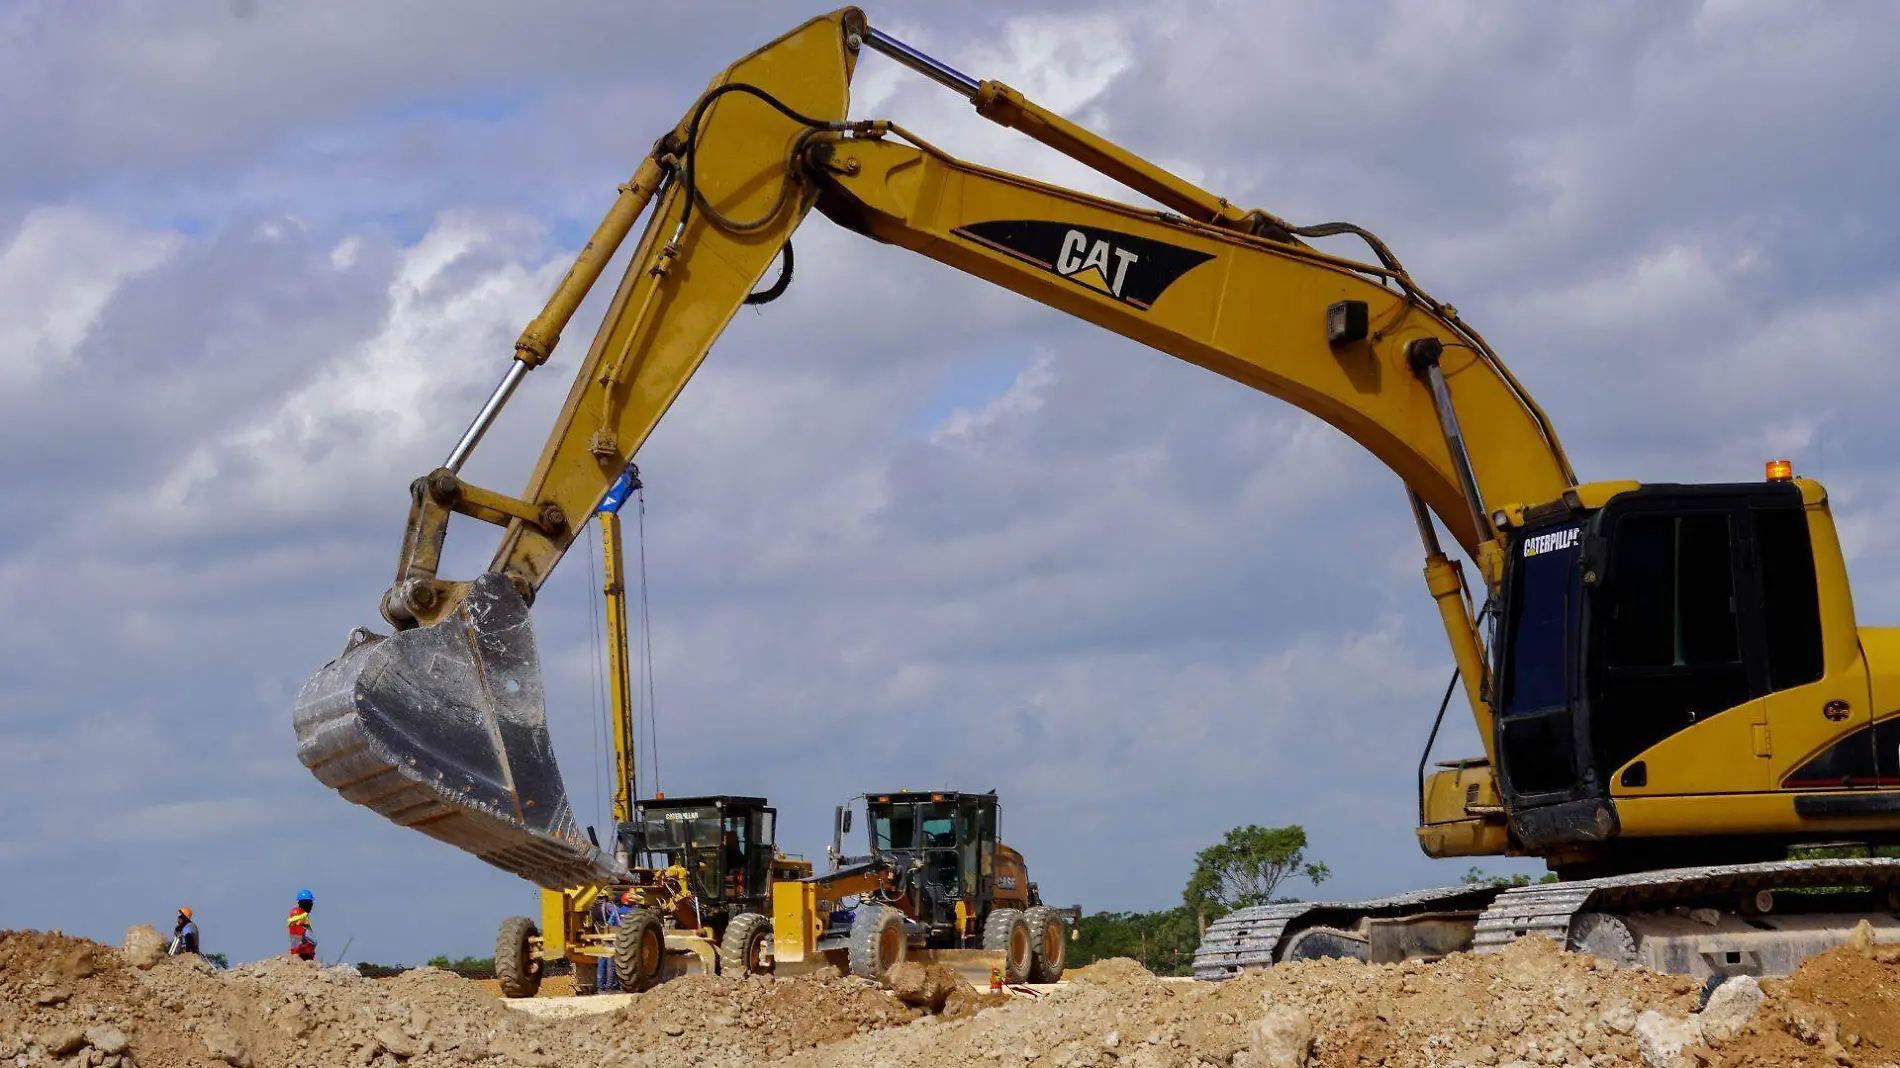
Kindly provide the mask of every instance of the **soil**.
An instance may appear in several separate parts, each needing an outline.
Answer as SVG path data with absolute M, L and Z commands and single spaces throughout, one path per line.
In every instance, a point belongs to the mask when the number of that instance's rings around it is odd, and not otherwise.
M 1219 984 L 1157 979 L 1129 960 L 1106 961 L 1071 971 L 1069 982 L 1025 996 L 988 995 L 960 986 L 935 1014 L 853 978 L 682 978 L 629 998 L 624 1008 L 585 1018 L 544 1018 L 512 1010 L 479 983 L 427 967 L 382 980 L 285 958 L 215 972 L 193 957 L 149 960 L 135 931 L 131 953 L 50 933 L 0 932 L 0 1063 L 91 1068 L 505 1066 L 616 1068 L 624 1066 L 944 1068 L 972 1064 L 1002 1068 L 1343 1068 L 1522 1068 L 1645 1065 L 1649 1068 L 1741 1068 L 1818 1065 L 1871 1068 L 1900 1063 L 1900 957 L 1890 948 L 1850 944 L 1813 959 L 1789 979 L 1761 981 L 1761 1007 L 1735 1029 L 1703 1028 L 1696 981 L 1607 965 L 1531 937 L 1496 955 L 1387 966 L 1323 960 L 1256 972 Z
M 574 997 L 576 989 L 573 976 L 564 974 L 545 976 L 539 988 L 538 997 Z M 491 979 L 469 980 L 488 993 L 498 998 L 502 996 L 499 980 Z

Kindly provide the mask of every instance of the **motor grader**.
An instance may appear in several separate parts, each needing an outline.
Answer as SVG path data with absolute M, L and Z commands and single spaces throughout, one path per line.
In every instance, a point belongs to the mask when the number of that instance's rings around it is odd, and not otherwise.
M 1365 901 L 1276 904 L 1240 910 L 1210 926 L 1194 966 L 1207 979 L 1306 955 L 1403 956 L 1494 950 L 1533 934 L 1616 961 L 1674 971 L 1784 973 L 1865 922 L 1882 941 L 1900 940 L 1900 859 L 1788 855 L 1796 846 L 1900 844 L 1900 629 L 1860 624 L 1828 492 L 1777 457 L 1760 478 L 1703 484 L 1582 479 L 1534 395 L 1459 310 L 1429 294 L 1381 238 L 1351 222 L 1299 224 L 1206 190 L 1039 105 L 1001 81 L 974 78 L 897 40 L 850 6 L 808 21 L 727 67 L 653 145 L 540 315 L 521 332 L 508 371 L 440 468 L 416 482 L 396 578 L 381 601 L 390 637 L 360 632 L 300 693 L 296 719 L 303 761 L 348 798 L 552 887 L 611 876 L 613 863 L 581 835 L 553 771 L 527 606 L 573 541 L 575 524 L 639 450 L 739 308 L 780 299 L 792 281 L 792 237 L 811 211 L 891 248 L 925 256 L 1310 412 L 1367 449 L 1396 475 L 1422 549 L 1423 575 L 1456 663 L 1439 716 L 1461 690 L 1484 752 L 1419 770 L 1418 844 L 1432 858 L 1541 857 L 1561 881 L 1512 889 L 1460 886 Z M 894 121 L 848 117 L 852 77 L 864 52 L 880 53 L 970 102 L 976 112 L 1090 168 L 1150 202 L 1123 203 L 960 160 Z M 648 221 L 525 490 L 513 497 L 463 481 L 461 467 L 527 373 L 547 363 L 567 322 L 643 214 Z M 506 528 L 487 572 L 465 582 L 437 576 L 452 513 Z M 848 345 L 863 310 L 845 289 L 813 347 Z M 1313 242 L 1362 241 L 1354 257 Z M 1677 923 L 1684 911 L 1717 918 L 1714 925 Z
M 995 793 L 897 792 L 862 794 L 836 809 L 828 873 L 777 883 L 773 893 L 774 951 L 777 970 L 789 974 L 825 965 L 882 982 L 893 966 L 906 960 L 941 963 L 980 983 L 994 971 L 1006 982 L 1055 983 L 1064 972 L 1069 924 L 1079 917 L 1080 907 L 1056 908 L 1044 904 L 1020 853 L 998 840 L 1000 806 Z M 868 853 L 846 856 L 844 844 L 858 801 L 864 806 Z
M 558 891 L 543 889 L 541 921 L 519 916 L 504 921 L 496 939 L 495 971 L 505 997 L 534 997 L 547 964 L 564 958 L 574 966 L 577 992 L 592 992 L 599 959 L 609 958 L 621 989 L 638 992 L 680 974 L 746 975 L 771 970 L 769 902 L 774 884 L 812 875 L 812 862 L 779 852 L 775 840 L 776 811 L 759 797 L 710 796 L 638 801 L 632 820 L 620 826 L 618 852 L 629 859 L 627 879 Z M 632 905 L 610 924 L 601 905 Z

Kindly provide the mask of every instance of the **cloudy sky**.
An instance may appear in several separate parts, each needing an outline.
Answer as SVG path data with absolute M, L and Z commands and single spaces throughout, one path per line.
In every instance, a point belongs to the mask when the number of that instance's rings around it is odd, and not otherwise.
M 720 67 L 816 10 L 764 3 L 197 0 L 19 0 L 0 9 L 0 571 L 0 926 L 55 928 L 106 939 L 194 904 L 211 948 L 245 959 L 282 951 L 282 918 L 297 887 L 316 889 L 324 956 L 414 962 L 437 953 L 487 955 L 499 920 L 534 909 L 532 888 L 327 793 L 294 759 L 293 694 L 375 610 L 394 565 L 409 479 L 439 463 L 618 184 Z M 1051 899 L 1103 910 L 1174 905 L 1195 851 L 1237 823 L 1304 823 L 1341 896 L 1456 881 L 1466 865 L 1425 860 L 1413 842 L 1413 767 L 1450 667 L 1398 480 L 1330 427 L 1282 404 L 812 216 L 788 298 L 740 316 L 643 453 L 661 789 L 766 793 L 780 805 L 782 845 L 821 856 L 830 805 L 866 788 L 998 789 L 1006 831 Z M 1900 621 L 1895 339 L 1900 324 L 1900 9 L 1875 3 L 1164 3 L 891 5 L 874 22 L 978 77 L 995 77 L 1229 197 L 1302 222 L 1349 219 L 1380 232 L 1424 284 L 1484 331 L 1549 412 L 1584 478 L 1749 480 L 1776 454 L 1831 486 L 1864 622 Z M 571 555 L 536 607 L 560 757 L 584 821 L 601 810 L 590 550 Z M 1100 179 L 976 117 L 958 98 L 867 54 L 853 110 L 895 119 L 965 157 L 1104 192 Z M 533 375 L 467 474 L 505 491 L 521 484 L 601 307 L 590 303 L 555 363 Z M 450 569 L 465 575 L 487 560 L 493 531 L 465 520 L 450 532 Z M 1475 752 L 1475 734 L 1460 720 L 1440 755 Z

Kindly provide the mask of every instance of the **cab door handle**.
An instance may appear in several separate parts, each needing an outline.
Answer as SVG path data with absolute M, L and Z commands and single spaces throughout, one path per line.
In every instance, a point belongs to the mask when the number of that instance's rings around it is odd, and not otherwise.
M 1848 702 L 1840 700 L 1830 700 L 1822 706 L 1822 716 L 1832 722 L 1839 722 L 1847 720 L 1851 713 L 1851 708 Z

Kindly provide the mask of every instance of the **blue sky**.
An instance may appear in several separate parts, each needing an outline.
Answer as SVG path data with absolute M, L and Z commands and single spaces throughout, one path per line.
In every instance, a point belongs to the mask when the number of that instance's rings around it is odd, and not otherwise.
M 31 105 L 0 110 L 0 177 L 0 519 L 5 688 L 0 690 L 0 922 L 107 938 L 194 904 L 210 947 L 244 959 L 280 951 L 281 917 L 299 886 L 317 890 L 324 952 L 384 961 L 486 952 L 500 919 L 533 908 L 530 887 L 328 794 L 296 762 L 288 712 L 296 690 L 374 610 L 396 554 L 408 479 L 438 463 L 636 158 L 722 65 L 814 12 L 789 6 L 458 3 L 26 3 L 0 9 L 0 95 Z M 643 453 L 662 767 L 666 791 L 764 793 L 778 803 L 783 844 L 821 854 L 831 805 L 864 789 L 927 785 L 1000 791 L 1007 834 L 1050 897 L 1098 909 L 1173 905 L 1195 851 L 1237 823 L 1304 823 L 1341 896 L 1455 881 L 1465 866 L 1425 860 L 1412 842 L 1412 771 L 1449 669 L 1398 480 L 1336 432 L 1285 405 L 814 218 L 799 235 L 799 277 L 785 300 L 739 318 Z M 1780 454 L 1833 491 L 1863 623 L 1900 620 L 1891 338 L 1900 332 L 1896 13 L 1875 5 L 1632 2 L 1572 6 L 1363 2 L 1014 5 L 969 16 L 932 4 L 869 9 L 874 21 L 976 76 L 997 78 L 1233 199 L 1303 222 L 1348 218 L 1381 233 L 1424 284 L 1478 325 L 1547 408 L 1584 478 L 1747 479 Z M 588 566 L 572 556 L 536 606 L 558 750 L 583 818 L 597 805 Z M 893 118 L 964 157 L 1101 192 L 1110 184 L 982 119 L 929 83 L 867 56 L 853 110 Z M 572 353 L 532 377 L 467 474 L 504 489 L 523 479 L 572 370 Z M 493 542 L 472 524 L 451 531 L 449 571 L 480 566 Z M 1473 752 L 1470 724 L 1457 720 L 1438 752 Z M 566 341 L 580 349 L 602 308 L 591 302 Z

